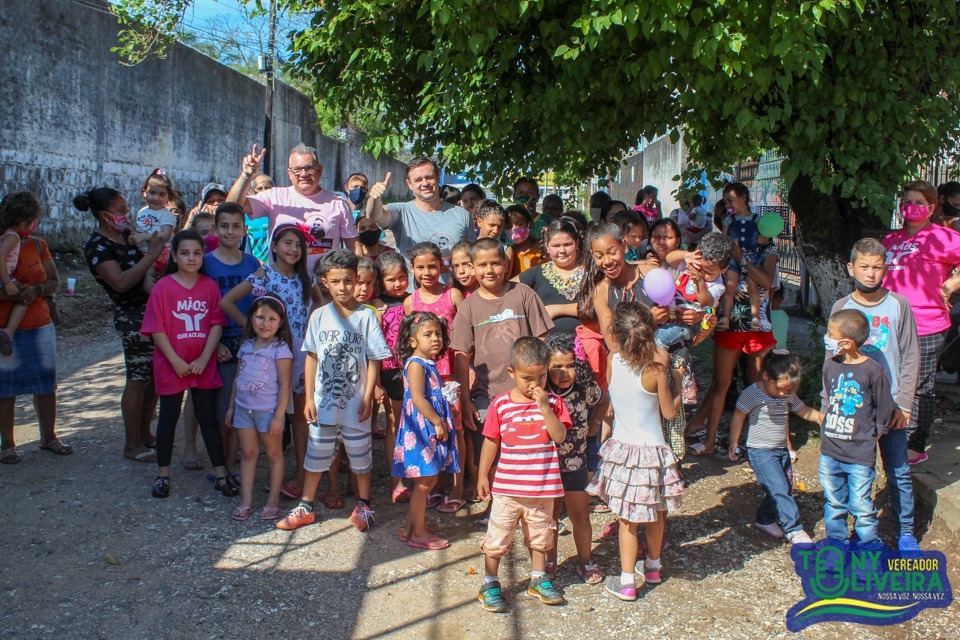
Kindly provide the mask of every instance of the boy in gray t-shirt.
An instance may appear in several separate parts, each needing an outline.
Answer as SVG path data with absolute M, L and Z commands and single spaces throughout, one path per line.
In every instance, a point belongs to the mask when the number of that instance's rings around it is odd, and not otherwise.
M 731 461 L 738 461 L 737 444 L 745 420 L 749 427 L 746 446 L 748 460 L 765 495 L 757 510 L 754 527 L 776 538 L 786 537 L 792 544 L 811 544 L 812 540 L 802 527 L 798 507 L 790 494 L 792 474 L 792 452 L 789 439 L 788 415 L 791 411 L 806 420 L 817 422 L 820 418 L 819 412 L 804 404 L 796 395 L 801 369 L 799 360 L 787 351 L 772 350 L 761 361 L 761 380 L 744 390 L 738 399 L 731 425 L 729 457 Z
M 854 279 L 855 291 L 835 303 L 832 312 L 848 309 L 860 310 L 867 318 L 869 326 L 869 336 L 862 348 L 864 354 L 881 365 L 890 383 L 890 390 L 899 409 L 887 432 L 879 437 L 878 443 L 882 462 L 890 487 L 890 498 L 899 551 L 919 552 L 919 545 L 913 534 L 914 522 L 914 497 L 908 450 L 908 426 L 919 378 L 919 338 L 912 309 L 906 298 L 883 287 L 882 283 L 886 270 L 886 249 L 877 239 L 865 238 L 854 244 L 847 270 Z

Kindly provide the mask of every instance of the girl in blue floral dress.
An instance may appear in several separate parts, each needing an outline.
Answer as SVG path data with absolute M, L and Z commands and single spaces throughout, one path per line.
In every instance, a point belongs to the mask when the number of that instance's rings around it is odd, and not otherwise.
M 449 404 L 443 393 L 443 383 L 436 367 L 436 359 L 450 346 L 446 322 L 433 313 L 415 312 L 402 320 L 396 345 L 397 360 L 405 363 L 403 375 L 404 389 L 401 418 L 398 428 L 392 461 L 392 476 L 414 480 L 407 527 L 399 533 L 400 540 L 416 549 L 439 550 L 449 547 L 449 542 L 428 530 L 424 521 L 428 495 L 441 472 L 456 473 L 461 470 Z

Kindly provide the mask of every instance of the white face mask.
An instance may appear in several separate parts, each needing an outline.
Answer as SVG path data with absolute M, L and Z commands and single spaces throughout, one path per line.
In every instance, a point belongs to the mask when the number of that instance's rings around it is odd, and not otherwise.
M 824 345 L 827 352 L 832 356 L 836 356 L 841 353 L 842 349 L 839 345 L 839 340 L 833 339 L 826 335 L 824 335 Z

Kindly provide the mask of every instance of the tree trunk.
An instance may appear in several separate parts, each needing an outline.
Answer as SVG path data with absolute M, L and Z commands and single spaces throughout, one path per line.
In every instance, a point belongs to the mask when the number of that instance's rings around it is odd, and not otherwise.
M 867 209 L 853 206 L 849 199 L 840 198 L 837 192 L 829 195 L 815 190 L 809 177 L 800 175 L 789 190 L 789 202 L 796 215 L 797 226 L 794 240 L 799 256 L 803 260 L 817 293 L 822 317 L 826 320 L 833 305 L 837 300 L 853 291 L 853 285 L 846 268 L 852 248 L 856 241 L 867 236 L 881 237 L 886 231 L 879 218 Z

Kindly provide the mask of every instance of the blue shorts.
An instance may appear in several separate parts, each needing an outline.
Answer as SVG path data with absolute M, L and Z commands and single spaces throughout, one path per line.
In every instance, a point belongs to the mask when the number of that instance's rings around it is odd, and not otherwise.
M 237 429 L 255 428 L 260 433 L 268 433 L 271 420 L 273 419 L 274 411 L 257 411 L 236 407 L 234 414 L 233 426 Z

